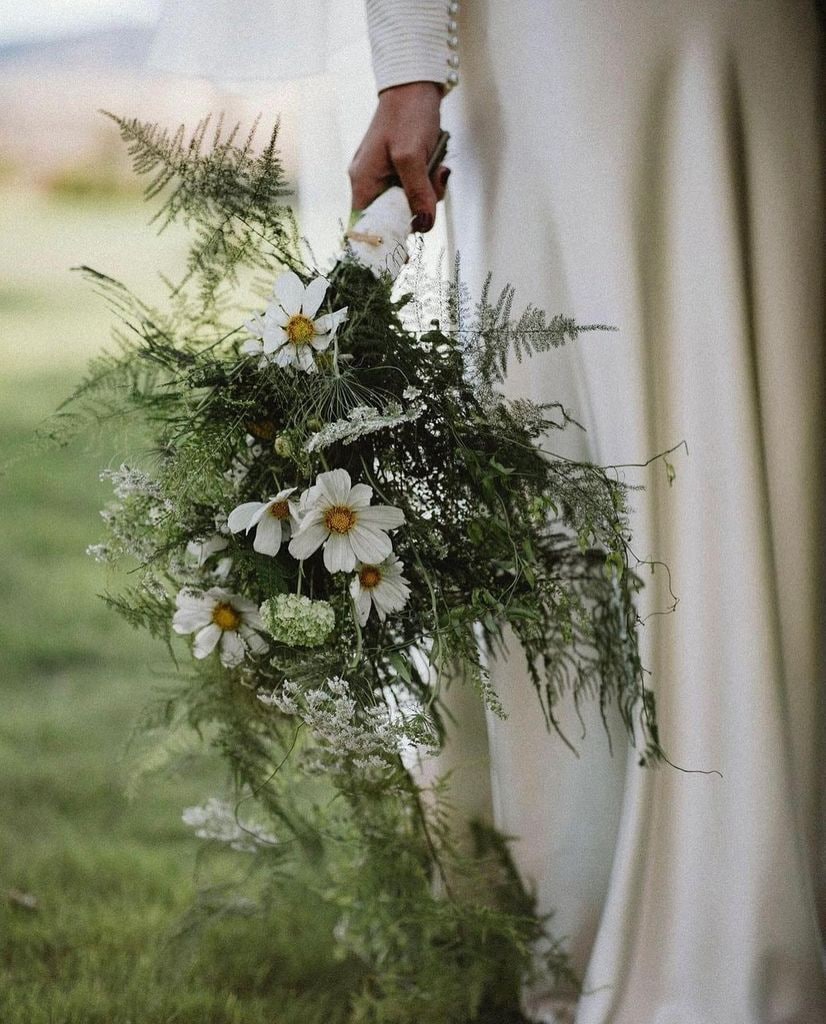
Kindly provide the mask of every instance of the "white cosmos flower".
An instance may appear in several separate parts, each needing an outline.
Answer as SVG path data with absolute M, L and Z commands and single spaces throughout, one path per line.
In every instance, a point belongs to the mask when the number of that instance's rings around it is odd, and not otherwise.
M 373 606 L 381 621 L 385 621 L 388 614 L 400 610 L 406 603 L 410 594 L 409 582 L 403 575 L 404 566 L 397 556 L 392 554 L 378 564 L 368 564 L 360 561 L 356 565 L 356 574 L 350 583 L 350 592 L 356 606 L 360 625 L 365 626 Z
M 297 489 L 293 487 L 281 490 L 266 502 L 249 502 L 239 505 L 229 514 L 227 522 L 231 532 L 236 533 L 245 530 L 247 534 L 255 528 L 253 549 L 260 553 L 273 556 L 277 554 L 289 528 L 291 519 L 296 520 L 288 498 Z
M 352 572 L 358 560 L 373 565 L 381 562 L 392 553 L 392 544 L 387 532 L 402 525 L 405 516 L 400 509 L 385 505 L 371 506 L 372 488 L 362 483 L 352 485 L 349 473 L 341 468 L 319 474 L 315 485 L 302 495 L 303 518 L 289 545 L 290 554 L 299 559 L 305 559 L 324 544 L 324 566 L 332 573 L 340 571 Z
M 193 653 L 196 660 L 205 658 L 218 646 L 221 663 L 232 669 L 240 664 L 248 651 L 257 654 L 265 653 L 268 648 L 267 642 L 255 631 L 264 629 L 255 603 L 219 587 L 212 587 L 204 593 L 198 593 L 188 590 L 181 590 L 176 597 L 177 610 L 173 618 L 173 630 L 179 634 L 195 634 Z
M 272 300 L 263 315 L 257 314 L 245 324 L 246 329 L 258 340 L 245 342 L 241 350 L 248 354 L 260 354 L 280 367 L 293 365 L 308 372 L 315 372 L 314 352 L 323 351 L 329 346 L 339 325 L 347 318 L 347 308 L 316 317 L 330 283 L 323 277 L 316 277 L 305 287 L 299 277 L 292 271 L 285 271 L 275 280 Z

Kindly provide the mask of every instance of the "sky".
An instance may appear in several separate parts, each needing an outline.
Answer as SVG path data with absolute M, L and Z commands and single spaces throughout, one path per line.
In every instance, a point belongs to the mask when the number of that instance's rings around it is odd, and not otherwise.
M 18 0 L 0 0 L 0 43 L 9 43 L 66 34 L 72 34 L 103 26 L 128 23 L 137 24 L 153 23 L 163 0 L 39 0 L 33 3 L 22 3 Z

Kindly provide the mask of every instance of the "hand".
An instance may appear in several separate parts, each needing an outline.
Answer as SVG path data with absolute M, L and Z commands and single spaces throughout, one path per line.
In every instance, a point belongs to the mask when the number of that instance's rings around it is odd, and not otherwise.
M 380 93 L 377 110 L 349 168 L 353 210 L 363 210 L 386 189 L 391 178 L 398 175 L 413 213 L 413 231 L 426 232 L 434 226 L 437 201 L 443 198 L 450 170 L 441 164 L 428 179 L 427 163 L 437 144 L 440 130 L 440 105 L 443 93 L 442 87 L 435 82 L 414 82 L 385 89 Z

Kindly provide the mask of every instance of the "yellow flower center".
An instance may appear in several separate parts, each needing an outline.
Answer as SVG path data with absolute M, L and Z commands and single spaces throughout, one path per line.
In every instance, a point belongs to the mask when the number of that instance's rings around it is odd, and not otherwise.
M 359 573 L 359 578 L 361 586 L 366 589 L 372 589 L 380 584 L 382 577 L 381 573 L 378 567 L 370 565 L 363 565 Z
M 241 615 L 228 603 L 223 602 L 216 604 L 212 612 L 212 620 L 222 631 L 235 631 L 240 624 L 241 620 Z
M 287 334 L 290 343 L 296 346 L 300 346 L 309 343 L 315 334 L 314 322 L 309 318 L 302 314 L 296 314 L 291 316 L 284 328 Z
M 346 534 L 354 526 L 356 519 L 355 513 L 349 507 L 343 506 L 332 506 L 327 511 L 325 517 L 325 525 L 330 532 L 340 534 Z
M 289 504 L 287 500 L 282 500 L 273 503 L 269 510 L 270 514 L 275 518 L 279 520 L 285 520 L 289 518 L 290 513 L 289 508 Z

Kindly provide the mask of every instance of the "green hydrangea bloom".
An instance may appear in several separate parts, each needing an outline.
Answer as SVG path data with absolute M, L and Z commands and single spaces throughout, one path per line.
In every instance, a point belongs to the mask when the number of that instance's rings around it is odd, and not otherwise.
M 306 597 L 292 594 L 279 594 L 263 603 L 260 609 L 261 616 L 266 628 L 277 641 L 295 647 L 314 647 L 322 645 L 335 627 L 335 614 L 331 604 L 322 600 L 312 600 Z

